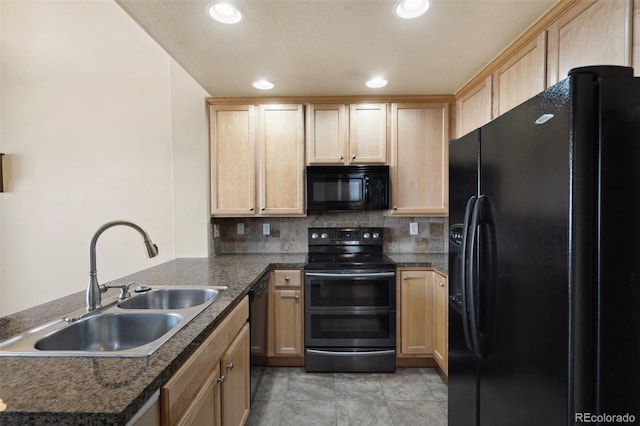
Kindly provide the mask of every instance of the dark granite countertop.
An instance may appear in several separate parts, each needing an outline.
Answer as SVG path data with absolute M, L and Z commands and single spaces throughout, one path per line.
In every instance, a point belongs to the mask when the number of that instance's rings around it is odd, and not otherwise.
M 124 425 L 143 405 L 175 372 L 197 347 L 238 303 L 256 281 L 272 266 L 278 268 L 298 268 L 304 266 L 306 253 L 293 254 L 237 254 L 203 258 L 176 259 L 119 279 L 113 283 L 137 281 L 150 286 L 175 285 L 227 285 L 229 290 L 151 355 L 143 358 L 69 357 L 0 357 L 0 397 L 7 407 L 0 415 L 0 425 Z M 63 316 L 84 306 L 85 295 L 83 291 L 4 317 L 0 318 L 0 341 L 21 333 L 33 327 Z M 416 254 L 390 254 L 391 258 L 401 266 L 429 266 L 446 273 L 446 255 Z M 106 297 L 117 294 L 117 290 L 110 290 Z

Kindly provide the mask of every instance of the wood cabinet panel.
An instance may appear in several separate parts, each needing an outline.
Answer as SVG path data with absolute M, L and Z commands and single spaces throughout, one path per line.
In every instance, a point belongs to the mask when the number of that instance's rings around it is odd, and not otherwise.
M 191 405 L 182 418 L 178 421 L 176 425 L 181 426 L 221 426 L 220 387 L 219 381 L 220 375 L 220 368 L 218 363 L 216 367 L 206 380 L 205 383 L 193 400 Z
M 490 76 L 480 83 L 473 89 L 458 99 L 456 103 L 456 137 L 460 137 L 491 121 L 492 117 L 492 77 Z
M 392 206 L 391 215 L 432 216 L 448 215 L 448 104 L 412 104 L 408 103 L 398 104 L 393 103 L 391 110 L 391 152 Z
M 349 158 L 350 162 L 355 164 L 366 163 L 387 163 L 387 103 L 363 103 L 361 104 L 351 104 L 349 111 Z
M 348 118 L 347 109 L 345 104 L 312 104 L 307 107 L 307 164 L 345 164 L 347 161 L 348 133 Z
M 546 74 L 545 70 L 546 54 L 546 32 L 544 32 L 518 52 L 495 72 L 493 78 L 494 83 L 493 106 L 493 114 L 495 118 L 518 105 L 542 91 L 546 88 Z
M 447 278 L 434 272 L 435 285 L 434 312 L 435 335 L 433 357 L 445 375 L 448 375 L 448 313 L 449 299 Z
M 548 72 L 547 85 L 552 85 L 565 78 L 569 70 L 575 67 L 594 65 L 631 65 L 632 15 L 632 2 L 627 0 L 580 1 L 548 28 Z
M 273 335 L 273 351 L 271 355 L 295 356 L 303 354 L 303 327 L 302 304 L 302 290 L 273 290 L 273 316 L 274 320 Z
M 211 174 L 212 214 L 218 216 L 299 216 L 304 214 L 304 109 L 302 105 L 288 104 L 265 104 L 258 107 L 251 105 L 211 105 Z
M 217 106 L 210 106 L 211 133 L 210 154 L 212 189 L 211 209 L 213 214 L 231 215 L 248 214 L 253 210 L 255 199 L 255 178 L 256 174 L 255 159 L 256 131 L 255 107 L 251 105 L 231 105 Z
M 249 358 L 250 353 L 249 340 L 249 324 L 245 324 L 227 350 L 220 362 L 220 367 L 224 374 L 224 379 L 221 386 L 221 402 L 222 424 L 226 426 L 243 426 L 249 414 L 250 404 L 250 381 Z
M 304 181 L 304 111 L 302 105 L 259 105 L 259 133 L 260 171 L 259 175 L 260 187 L 260 214 L 271 215 L 300 215 L 304 213 L 303 185 Z
M 448 307 L 449 299 L 447 277 L 435 271 L 411 268 L 409 269 L 398 269 L 397 276 L 398 322 L 399 326 L 398 339 L 398 355 L 399 361 L 433 358 L 444 374 L 448 375 Z
M 401 339 L 400 351 L 402 355 L 424 355 L 433 353 L 435 333 L 434 326 L 435 313 L 434 308 L 434 284 L 433 273 L 429 271 L 402 270 L 399 274 L 400 283 Z

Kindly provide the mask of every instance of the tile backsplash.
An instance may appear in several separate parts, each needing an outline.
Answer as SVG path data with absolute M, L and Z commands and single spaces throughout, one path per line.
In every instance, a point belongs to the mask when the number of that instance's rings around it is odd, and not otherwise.
M 348 212 L 319 214 L 296 218 L 213 218 L 213 226 L 219 226 L 221 236 L 213 238 L 211 246 L 212 254 L 233 253 L 251 253 L 274 252 L 286 253 L 307 251 L 307 228 L 312 227 L 384 227 L 384 251 L 390 253 L 445 253 L 448 247 L 445 237 L 448 222 L 448 218 L 430 217 L 394 217 L 384 216 L 380 211 L 370 211 L 366 212 Z M 418 235 L 410 235 L 410 222 L 418 222 Z M 263 235 L 263 224 L 270 224 L 270 235 Z M 244 234 L 238 234 L 238 223 L 244 228 Z

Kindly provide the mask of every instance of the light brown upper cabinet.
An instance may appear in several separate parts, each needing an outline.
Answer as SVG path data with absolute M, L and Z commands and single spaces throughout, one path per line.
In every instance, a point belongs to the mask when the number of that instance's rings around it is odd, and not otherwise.
M 302 105 L 259 105 L 259 156 L 260 171 L 259 198 L 260 214 L 269 215 L 280 215 L 291 216 L 304 214 L 304 110 Z
M 303 182 L 304 162 L 304 109 L 302 105 L 294 104 L 264 104 L 259 106 L 249 105 L 212 105 L 210 114 L 211 122 L 211 168 L 212 214 L 216 216 L 252 216 L 256 215 L 271 216 L 296 216 L 304 214 Z
M 491 121 L 492 117 L 492 78 L 490 75 L 470 90 L 462 94 L 457 96 L 456 109 L 456 137 L 460 137 Z
M 392 103 L 391 108 L 391 166 L 392 208 L 390 215 L 427 216 L 448 216 L 448 155 L 449 103 Z
M 307 151 L 307 164 L 387 164 L 387 103 L 359 103 L 350 105 L 340 104 L 313 104 L 308 106 Z
M 252 105 L 211 105 L 210 110 L 210 137 L 211 191 L 212 215 L 253 215 L 255 211 L 256 153 L 256 126 L 257 122 L 256 107 Z
M 594 1 L 588 0 L 579 2 L 550 26 L 548 30 L 548 37 L 547 84 L 550 86 L 567 77 L 568 71 L 575 67 L 594 65 L 631 65 L 632 22 L 632 12 L 633 2 L 626 0 L 604 0 Z
M 546 75 L 545 71 L 546 53 L 546 32 L 543 32 L 521 49 L 496 71 L 493 76 L 493 116 L 496 117 L 518 105 L 542 91 L 546 88 Z
M 307 109 L 307 164 L 346 164 L 348 160 L 348 114 L 346 104 L 310 104 Z

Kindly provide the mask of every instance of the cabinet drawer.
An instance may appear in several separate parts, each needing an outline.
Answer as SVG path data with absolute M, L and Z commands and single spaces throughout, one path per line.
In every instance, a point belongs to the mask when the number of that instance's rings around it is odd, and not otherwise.
M 302 281 L 302 274 L 300 270 L 275 270 L 273 273 L 273 282 L 276 287 L 293 287 L 300 288 Z

